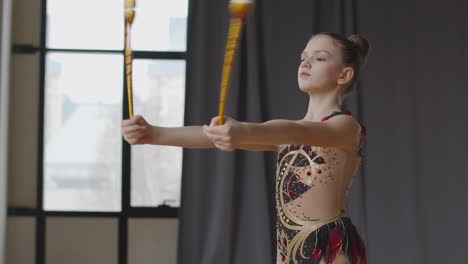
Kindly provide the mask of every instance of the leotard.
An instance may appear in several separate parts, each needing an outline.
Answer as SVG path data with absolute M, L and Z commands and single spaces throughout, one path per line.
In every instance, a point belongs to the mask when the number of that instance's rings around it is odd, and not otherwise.
M 318 147 L 303 145 L 279 145 L 278 150 L 276 181 L 276 193 L 275 197 L 277 212 L 276 228 L 277 232 L 277 264 L 317 264 L 323 259 L 326 263 L 331 264 L 339 253 L 346 255 L 351 264 L 366 264 L 365 246 L 359 234 L 344 209 L 349 189 L 363 155 L 363 147 L 366 141 L 366 128 L 361 124 L 361 130 L 360 143 L 356 153 L 349 153 L 337 147 Z M 325 121 L 335 116 L 345 114 L 353 116 L 350 111 L 342 112 L 335 111 L 331 115 L 324 117 L 321 121 Z M 317 218 L 317 211 L 329 216 Z

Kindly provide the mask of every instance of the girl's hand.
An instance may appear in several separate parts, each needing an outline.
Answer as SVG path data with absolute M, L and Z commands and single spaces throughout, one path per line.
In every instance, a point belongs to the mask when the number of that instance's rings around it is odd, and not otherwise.
M 154 144 L 157 136 L 157 128 L 150 125 L 141 115 L 137 115 L 130 119 L 124 120 L 121 123 L 122 135 L 125 140 L 132 145 L 145 144 Z
M 241 139 L 242 123 L 235 120 L 226 116 L 225 117 L 225 125 L 218 125 L 219 120 L 219 116 L 215 116 L 217 117 L 212 118 L 211 122 L 209 126 L 203 125 L 203 131 L 205 134 L 212 142 L 215 146 L 217 148 L 224 151 L 232 151 L 240 146 Z

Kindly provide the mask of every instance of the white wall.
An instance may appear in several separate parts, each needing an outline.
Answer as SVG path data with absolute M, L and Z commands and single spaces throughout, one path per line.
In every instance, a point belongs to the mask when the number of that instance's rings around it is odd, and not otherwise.
M 0 264 L 4 264 L 5 258 L 6 223 L 7 201 L 7 175 L 8 169 L 7 165 L 8 138 L 9 92 L 9 68 L 11 40 L 11 0 L 2 0 L 0 3 L 0 32 L 1 36 L 0 51 Z

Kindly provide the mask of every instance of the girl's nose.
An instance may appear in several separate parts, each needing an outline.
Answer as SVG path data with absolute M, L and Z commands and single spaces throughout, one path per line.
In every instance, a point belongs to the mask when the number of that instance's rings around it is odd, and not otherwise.
M 303 61 L 302 64 L 301 68 L 310 68 L 310 64 L 306 61 Z

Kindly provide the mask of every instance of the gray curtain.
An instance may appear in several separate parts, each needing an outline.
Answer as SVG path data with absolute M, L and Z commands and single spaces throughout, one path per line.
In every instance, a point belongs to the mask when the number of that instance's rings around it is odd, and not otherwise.
M 311 34 L 322 31 L 334 31 L 348 36 L 357 33 L 366 36 L 371 44 L 370 56 L 358 87 L 348 99 L 345 108 L 351 110 L 368 128 L 369 137 L 365 160 L 352 187 L 347 210 L 367 245 L 369 263 L 420 263 L 461 262 L 466 243 L 462 239 L 466 233 L 462 224 L 468 221 L 467 207 L 468 197 L 464 189 L 468 182 L 463 164 L 466 155 L 462 151 L 468 147 L 468 126 L 462 107 L 468 93 L 463 77 L 467 68 L 467 19 L 464 14 L 468 3 L 448 0 L 442 6 L 438 1 L 304 0 L 297 1 L 257 0 L 254 14 L 249 18 L 237 58 L 228 99 L 227 114 L 241 121 L 260 122 L 276 118 L 301 119 L 307 110 L 307 96 L 297 89 L 296 74 L 300 54 Z M 240 151 L 229 153 L 216 150 L 185 150 L 179 236 L 178 264 L 251 263 L 275 263 L 274 202 L 275 153 Z M 222 65 L 228 24 L 227 0 L 191 0 L 188 42 L 186 125 L 206 124 L 217 114 Z
M 468 174 L 466 166 L 466 150 L 468 146 L 468 124 L 465 107 L 468 91 L 465 78 L 468 67 L 468 18 L 466 14 L 468 3 L 464 1 L 401 1 L 366 1 L 359 2 L 358 21 L 360 32 L 368 37 L 373 45 L 362 86 L 362 96 L 364 120 L 369 130 L 368 156 L 366 170 L 366 195 L 365 206 L 367 213 L 368 244 L 371 263 L 464 263 L 467 246 L 465 225 L 468 221 L 468 195 L 466 191 L 468 184 Z
M 9 67 L 11 40 L 11 0 L 4 0 L 0 2 L 0 85 L 0 264 L 3 264 L 5 260 L 6 220 L 7 210 L 7 174 L 8 170 L 7 166 L 8 162 L 7 158 L 8 142 L 8 112 L 9 84 Z

